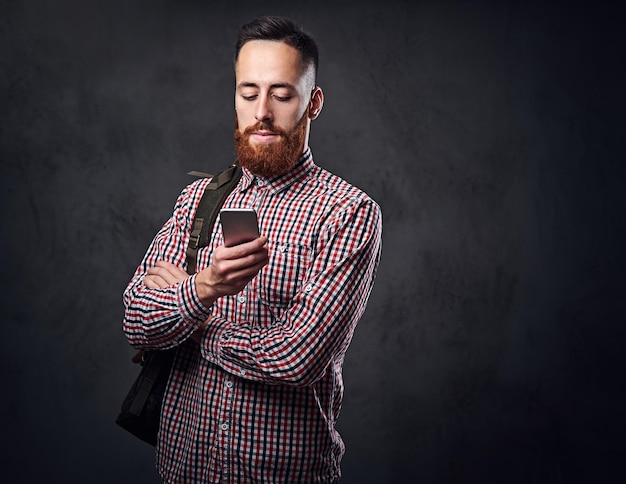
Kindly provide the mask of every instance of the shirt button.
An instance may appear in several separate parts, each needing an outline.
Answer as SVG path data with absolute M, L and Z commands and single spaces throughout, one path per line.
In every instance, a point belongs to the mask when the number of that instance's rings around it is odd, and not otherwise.
M 227 423 L 223 423 L 221 426 L 221 428 L 223 431 L 227 431 L 229 427 L 229 426 Z
M 241 371 L 240 369 L 240 373 L 242 376 L 246 374 L 246 371 L 242 369 Z
M 286 252 L 287 248 L 286 246 L 282 245 L 278 247 L 279 251 L 283 253 Z
M 227 388 L 232 388 L 233 386 L 233 382 L 231 381 L 227 381 L 225 384 Z
M 307 285 L 304 289 L 307 293 L 312 291 L 313 288 L 312 285 Z
M 239 303 L 244 303 L 246 299 L 245 298 L 243 295 L 240 295 L 237 299 Z
M 264 180 L 258 179 L 256 183 L 257 183 L 257 186 L 261 187 L 265 185 L 265 184 Z

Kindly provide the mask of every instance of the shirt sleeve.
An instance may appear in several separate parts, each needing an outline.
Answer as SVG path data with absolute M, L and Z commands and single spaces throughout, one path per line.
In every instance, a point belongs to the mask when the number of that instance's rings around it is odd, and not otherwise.
M 178 284 L 164 289 L 149 289 L 142 284 L 148 268 L 152 267 L 160 260 L 168 261 L 182 268 L 186 267 L 186 252 L 193 213 L 198 204 L 206 185 L 211 180 L 201 179 L 186 187 L 177 199 L 172 215 L 165 223 L 153 239 L 143 259 L 123 294 L 125 309 L 123 327 L 126 337 L 132 346 L 145 349 L 166 349 L 174 347 L 186 340 L 210 315 L 210 309 L 202 305 L 195 290 L 195 276 L 191 276 Z
M 355 327 L 364 312 L 373 284 L 381 253 L 382 216 L 379 206 L 368 197 L 353 200 L 330 220 L 319 235 L 319 244 L 310 276 L 296 295 L 284 318 L 268 327 L 244 323 L 234 324 L 215 312 L 204 333 L 201 350 L 204 357 L 228 371 L 248 379 L 276 384 L 309 385 L 320 379 L 331 364 L 342 358 L 352 338 Z

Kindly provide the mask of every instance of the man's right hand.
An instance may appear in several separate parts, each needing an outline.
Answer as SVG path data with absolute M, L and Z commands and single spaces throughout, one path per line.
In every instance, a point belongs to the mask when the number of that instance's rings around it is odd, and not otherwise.
M 217 298 L 226 295 L 233 295 L 239 293 L 257 274 L 268 262 L 267 238 L 262 236 L 250 242 L 231 247 L 221 246 L 214 251 L 211 264 L 196 275 L 195 283 L 198 296 L 205 306 L 211 306 Z

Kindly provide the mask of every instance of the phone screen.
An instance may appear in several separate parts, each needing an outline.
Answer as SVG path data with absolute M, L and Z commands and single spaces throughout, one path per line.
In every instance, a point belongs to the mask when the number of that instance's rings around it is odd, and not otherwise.
M 225 245 L 230 247 L 253 240 L 259 237 L 258 221 L 256 212 L 252 209 L 222 209 L 220 212 L 220 219 Z

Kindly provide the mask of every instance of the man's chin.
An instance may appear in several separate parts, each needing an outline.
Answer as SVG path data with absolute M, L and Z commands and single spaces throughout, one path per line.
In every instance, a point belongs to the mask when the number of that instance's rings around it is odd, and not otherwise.
M 268 135 L 261 135 L 251 134 L 248 138 L 248 143 L 251 147 L 256 148 L 266 146 L 273 146 L 284 141 L 284 138 L 281 136 L 276 134 Z
M 264 149 L 270 148 L 270 149 L 277 145 L 280 141 L 281 140 L 277 140 L 258 142 L 257 142 L 250 140 L 249 139 L 248 144 L 256 153 Z

